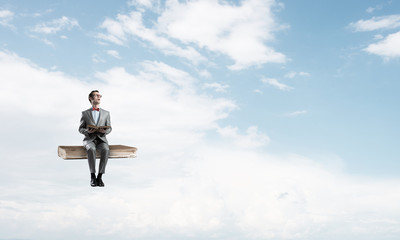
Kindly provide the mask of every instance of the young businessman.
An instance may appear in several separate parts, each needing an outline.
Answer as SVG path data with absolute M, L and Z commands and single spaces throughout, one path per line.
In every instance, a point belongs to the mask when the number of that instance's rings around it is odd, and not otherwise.
M 107 111 L 99 107 L 101 102 L 102 96 L 97 89 L 90 92 L 89 97 L 88 97 L 92 107 L 82 112 L 82 116 L 80 121 L 79 132 L 84 135 L 83 144 L 87 151 L 89 167 L 91 175 L 91 179 L 90 184 L 93 187 L 97 186 L 104 187 L 104 183 L 102 180 L 102 176 L 105 172 L 105 169 L 108 161 L 109 153 L 109 147 L 106 135 L 110 133 L 112 129 L 110 119 L 110 113 Z M 99 166 L 99 170 L 96 178 L 96 170 L 95 166 L 96 162 L 96 149 L 101 152 L 101 156 Z M 100 128 L 98 129 L 92 128 L 88 125 L 101 126 L 107 126 L 110 128 Z

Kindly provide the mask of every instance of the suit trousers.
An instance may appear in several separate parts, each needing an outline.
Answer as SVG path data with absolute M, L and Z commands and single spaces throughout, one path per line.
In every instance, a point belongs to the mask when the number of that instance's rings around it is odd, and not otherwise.
M 109 145 L 105 142 L 98 138 L 97 138 L 92 142 L 88 143 L 85 147 L 87 152 L 89 168 L 91 173 L 96 173 L 96 167 L 95 169 L 96 159 L 96 149 L 100 151 L 101 154 L 99 166 L 99 173 L 100 173 L 104 174 L 108 160 L 109 154 Z

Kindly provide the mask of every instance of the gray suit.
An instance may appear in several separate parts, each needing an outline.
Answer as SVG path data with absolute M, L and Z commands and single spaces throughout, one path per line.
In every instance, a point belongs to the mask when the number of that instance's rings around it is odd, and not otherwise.
M 108 128 L 105 133 L 95 132 L 89 134 L 87 125 L 104 126 L 111 126 L 110 117 L 110 113 L 104 109 L 100 109 L 99 114 L 99 118 L 97 124 L 95 122 L 92 115 L 92 108 L 91 108 L 82 112 L 82 116 L 80 121 L 79 132 L 84 135 L 83 145 L 86 149 L 88 154 L 88 159 L 89 167 L 91 174 L 96 172 L 95 168 L 96 156 L 96 149 L 100 150 L 101 154 L 99 169 L 99 173 L 105 173 L 105 169 L 108 161 L 109 151 L 108 141 L 107 140 L 106 135 L 111 132 L 112 128 Z

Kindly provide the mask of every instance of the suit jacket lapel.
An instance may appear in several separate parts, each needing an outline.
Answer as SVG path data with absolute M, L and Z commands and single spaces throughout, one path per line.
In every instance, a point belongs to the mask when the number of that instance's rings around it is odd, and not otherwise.
M 99 118 L 97 123 L 99 127 L 100 126 L 103 126 L 105 124 L 101 125 L 100 124 L 101 120 L 102 122 L 102 117 L 104 114 L 104 110 L 100 108 L 99 114 Z
M 90 125 L 96 125 L 92 114 L 92 109 L 89 109 L 86 111 L 87 117 L 91 122 Z

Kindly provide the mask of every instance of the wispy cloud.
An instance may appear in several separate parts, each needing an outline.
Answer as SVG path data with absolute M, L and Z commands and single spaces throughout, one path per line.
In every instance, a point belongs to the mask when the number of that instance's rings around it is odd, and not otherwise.
M 92 62 L 97 63 L 102 63 L 107 62 L 97 54 L 93 54 L 92 57 Z
M 197 51 L 192 47 L 188 46 L 184 47 L 180 47 L 161 35 L 154 29 L 148 28 L 144 26 L 141 12 L 132 11 L 129 15 L 125 15 L 119 14 L 115 20 L 108 18 L 101 24 L 101 28 L 105 29 L 107 33 L 100 33 L 96 36 L 101 39 L 120 45 L 126 45 L 130 37 L 137 37 L 142 40 L 149 43 L 156 48 L 160 50 L 167 55 L 172 55 L 184 58 L 196 64 L 206 59 Z
M 374 7 L 368 7 L 366 10 L 367 13 L 372 13 L 377 10 L 381 9 L 382 8 Z
M 354 23 L 350 23 L 349 26 L 352 29 L 357 32 L 373 31 L 383 29 L 394 29 L 400 27 L 400 15 L 396 14 L 398 15 L 391 15 L 376 17 L 372 17 L 371 19 L 365 20 L 360 20 Z
M 128 0 L 128 5 L 131 6 L 138 6 L 142 7 L 151 8 L 156 1 L 152 0 L 130 0 L 129 2 Z
M 367 13 L 371 13 L 376 9 L 372 7 L 368 7 L 366 10 Z
M 128 2 L 128 6 L 133 6 L 140 10 L 140 11 L 144 11 L 148 9 L 157 11 L 159 6 L 160 6 L 160 0 L 129 0 Z
M 253 92 L 259 94 L 263 94 L 263 92 L 262 91 L 258 89 L 254 89 Z
M 78 21 L 75 19 L 64 16 L 62 17 L 48 22 L 37 24 L 31 31 L 36 33 L 49 34 L 54 34 L 60 31 L 65 30 L 70 30 L 75 27 L 78 27 L 79 25 Z
M 277 79 L 273 78 L 263 78 L 260 80 L 264 83 L 268 84 L 277 88 L 281 90 L 288 91 L 293 89 L 293 87 L 291 87 L 278 81 Z
M 0 24 L 1 26 L 13 28 L 13 25 L 10 24 L 10 20 L 11 22 L 14 16 L 14 13 L 12 11 L 8 10 L 0 10 Z
M 384 38 L 384 36 L 380 34 L 376 34 L 375 36 L 374 34 L 374 40 L 380 40 Z
M 38 40 L 49 46 L 55 47 L 53 46 L 55 46 L 53 42 L 48 39 L 48 38 L 32 34 L 29 34 L 29 38 L 30 37 L 34 39 L 37 39 Z
M 223 85 L 219 83 L 215 82 L 213 83 L 206 83 L 203 85 L 203 89 L 213 89 L 217 92 L 226 92 L 226 89 L 229 88 L 229 85 Z
M 107 54 L 117 59 L 121 59 L 121 58 L 118 51 L 114 50 L 107 50 Z
M 306 72 L 298 72 L 290 71 L 292 72 L 288 72 L 287 75 L 286 73 L 284 77 L 286 78 L 290 78 L 291 79 L 297 76 L 310 76 L 310 74 Z
M 202 69 L 204 70 L 200 70 L 198 71 L 199 75 L 205 78 L 209 78 L 213 75 L 206 69 Z
M 295 117 L 301 115 L 307 114 L 309 112 L 305 110 L 298 110 L 300 111 L 296 111 L 285 114 L 285 116 L 290 117 Z
M 389 2 L 385 4 L 386 3 L 382 3 L 377 5 L 373 7 L 368 7 L 366 10 L 367 13 L 372 13 L 376 11 L 377 10 L 382 10 L 383 8 L 386 4 L 390 3 L 390 0 Z

